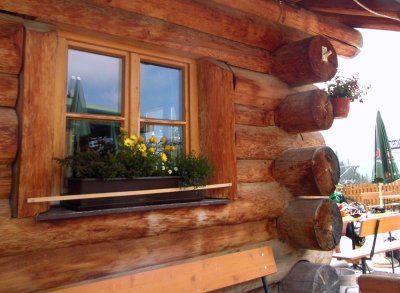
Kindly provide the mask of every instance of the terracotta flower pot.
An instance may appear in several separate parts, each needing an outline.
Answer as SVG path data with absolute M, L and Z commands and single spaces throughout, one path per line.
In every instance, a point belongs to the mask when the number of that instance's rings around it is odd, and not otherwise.
M 203 199 L 205 194 L 205 190 L 191 190 L 189 191 L 184 191 L 145 195 L 136 195 L 130 196 L 75 200 L 61 201 L 61 205 L 67 208 L 80 211 L 102 209 L 161 204 L 182 202 L 199 201 Z M 67 184 L 68 194 L 84 194 L 140 190 L 157 189 L 178 187 L 180 177 L 171 176 L 165 177 L 144 177 L 127 179 L 125 178 L 114 178 L 106 180 L 91 178 L 67 178 Z
M 333 114 L 336 119 L 346 118 L 348 115 L 350 108 L 350 98 L 344 97 L 338 97 L 334 98 L 330 98 L 333 110 Z

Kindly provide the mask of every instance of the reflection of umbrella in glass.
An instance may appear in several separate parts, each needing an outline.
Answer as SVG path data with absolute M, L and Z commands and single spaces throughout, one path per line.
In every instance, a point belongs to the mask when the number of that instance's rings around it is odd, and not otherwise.
M 380 204 L 382 207 L 382 183 L 389 183 L 399 179 L 399 174 L 397 166 L 392 155 L 390 145 L 387 136 L 384 123 L 378 110 L 377 114 L 375 130 L 375 161 L 373 173 L 373 183 L 379 183 L 379 190 Z
M 85 100 L 83 88 L 80 77 L 75 78 L 73 75 L 70 84 L 70 90 L 68 96 L 71 100 L 71 104 L 68 108 L 68 112 L 87 113 L 86 101 Z M 68 129 L 71 130 L 72 134 L 75 135 L 75 139 L 79 146 L 80 137 L 85 136 L 91 134 L 89 122 L 83 120 L 79 121 L 75 120 L 70 120 L 68 123 Z

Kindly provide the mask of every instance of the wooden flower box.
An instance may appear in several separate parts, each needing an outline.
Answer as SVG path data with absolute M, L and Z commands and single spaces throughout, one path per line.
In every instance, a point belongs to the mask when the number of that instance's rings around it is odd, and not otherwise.
M 127 207 L 148 205 L 165 204 L 183 202 L 199 201 L 203 199 L 205 194 L 205 190 L 186 190 L 182 191 L 129 196 L 97 198 L 73 200 L 61 201 L 61 206 L 71 209 L 80 211 L 102 209 Z M 153 177 L 123 178 L 115 178 L 106 180 L 91 178 L 67 178 L 67 195 L 78 194 L 86 194 L 144 190 L 157 189 L 174 188 L 179 187 L 179 183 L 180 177 L 172 176 L 166 177 Z

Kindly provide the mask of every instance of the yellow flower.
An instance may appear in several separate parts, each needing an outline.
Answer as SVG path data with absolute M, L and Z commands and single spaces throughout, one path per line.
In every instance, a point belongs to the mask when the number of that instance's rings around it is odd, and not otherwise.
M 151 136 L 149 140 L 149 143 L 153 144 L 157 143 L 157 138 L 155 136 Z
M 139 136 L 138 139 L 139 144 L 140 143 L 144 142 L 144 137 L 143 136 Z
M 145 151 L 143 152 L 142 153 L 142 157 L 147 157 L 148 153 Z
M 160 142 L 165 143 L 167 140 L 167 138 L 163 136 L 162 138 L 161 136 Z
M 132 139 L 128 138 L 127 137 L 124 141 L 124 145 L 128 147 L 130 147 L 134 146 L 134 141 Z
M 153 147 L 150 147 L 149 150 L 150 153 L 154 154 L 156 151 L 157 150 Z
M 171 146 L 167 144 L 167 146 L 166 144 L 164 148 L 166 152 L 171 151 Z
M 166 162 L 168 159 L 167 155 L 165 153 L 161 153 L 160 156 L 161 160 L 164 162 Z
M 170 148 L 171 152 L 172 152 L 176 150 L 176 147 L 175 146 L 171 146 L 171 150 Z
M 142 153 L 146 151 L 147 148 L 145 144 L 141 143 L 143 144 L 140 144 L 138 148 L 141 153 L 142 151 Z

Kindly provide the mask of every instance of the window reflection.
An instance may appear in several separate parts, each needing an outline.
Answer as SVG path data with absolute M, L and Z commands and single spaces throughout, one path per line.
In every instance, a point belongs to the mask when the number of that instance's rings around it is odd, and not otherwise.
M 180 69 L 145 63 L 141 63 L 140 70 L 140 114 L 142 118 L 149 118 L 169 120 L 183 120 L 182 109 L 182 70 Z
M 116 145 L 119 136 L 121 123 L 100 121 L 86 120 L 67 120 L 66 133 L 67 153 L 72 154 L 78 150 L 83 149 L 88 147 L 102 151 L 102 148 L 110 147 L 111 148 Z
M 162 138 L 160 137 L 165 137 L 174 145 L 175 145 L 178 151 L 182 151 L 183 149 L 183 127 L 181 126 L 176 126 L 154 125 L 141 125 L 140 131 L 140 135 L 144 137 L 146 141 L 152 136 L 156 136 L 158 141 Z
M 69 112 L 109 115 L 121 115 L 121 105 L 122 71 L 123 63 L 122 58 L 113 57 L 104 55 L 81 51 L 69 48 L 68 53 L 67 110 Z

